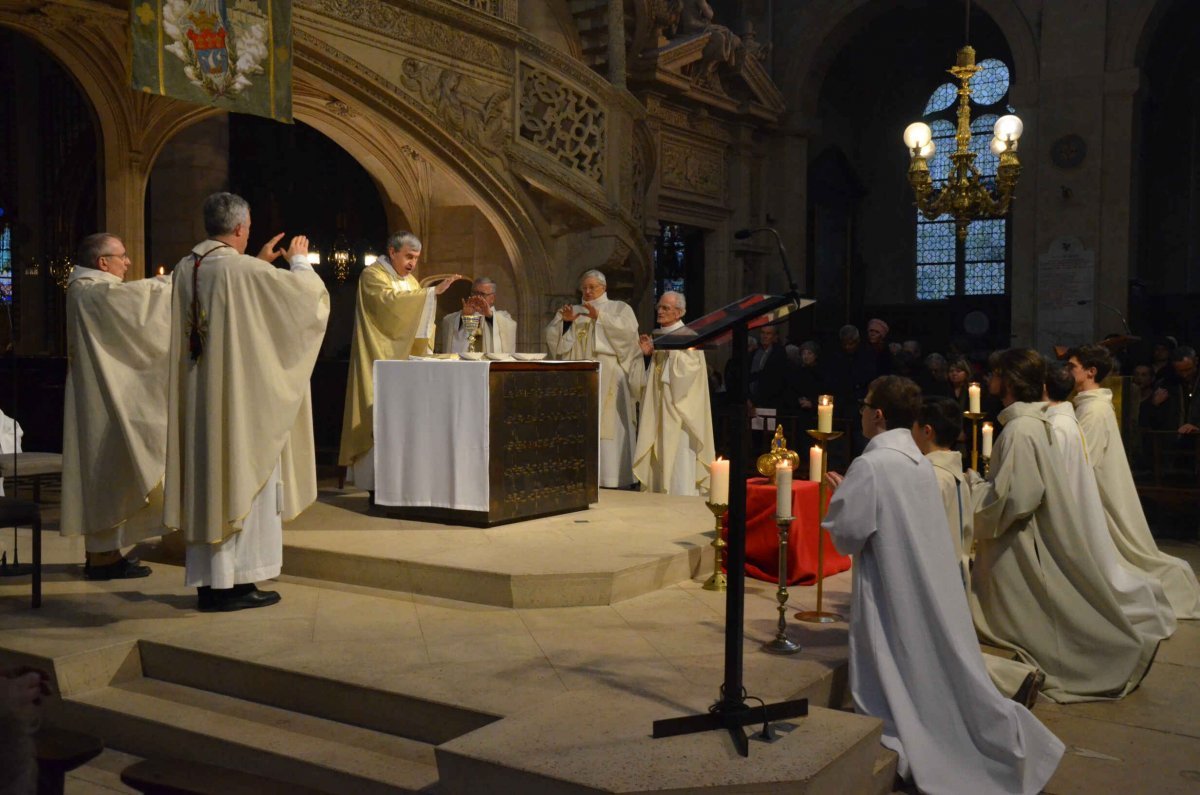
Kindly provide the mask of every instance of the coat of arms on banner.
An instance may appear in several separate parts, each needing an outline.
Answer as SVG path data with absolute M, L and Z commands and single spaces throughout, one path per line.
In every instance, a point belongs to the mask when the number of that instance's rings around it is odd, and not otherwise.
M 194 102 L 290 121 L 290 0 L 133 0 L 131 18 L 134 46 L 134 87 Z

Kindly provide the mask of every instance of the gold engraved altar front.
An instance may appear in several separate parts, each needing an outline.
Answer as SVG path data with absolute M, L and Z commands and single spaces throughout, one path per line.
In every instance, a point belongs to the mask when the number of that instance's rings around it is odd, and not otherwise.
M 598 369 L 594 362 L 547 365 L 520 363 L 492 363 L 489 375 L 490 399 L 490 496 L 487 525 L 570 511 L 584 510 L 598 499 Z

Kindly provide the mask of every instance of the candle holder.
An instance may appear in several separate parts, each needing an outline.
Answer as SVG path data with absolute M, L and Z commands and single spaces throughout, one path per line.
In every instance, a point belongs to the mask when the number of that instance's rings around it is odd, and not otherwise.
M 971 468 L 978 471 L 979 447 L 978 432 L 979 434 L 979 423 L 988 416 L 981 412 L 964 412 L 963 417 L 971 421 L 972 429 L 971 460 Z
M 724 571 L 724 560 L 725 550 L 728 545 L 722 537 L 722 520 L 725 513 L 728 508 L 727 504 L 710 503 L 706 501 L 706 505 L 715 516 L 715 537 L 711 544 L 714 550 L 714 571 L 702 587 L 706 590 L 724 592 L 727 586 L 727 580 Z
M 823 543 L 824 532 L 821 525 L 826 513 L 826 494 L 825 476 L 827 471 L 828 449 L 828 442 L 840 438 L 843 434 L 837 431 L 827 432 L 809 429 L 808 434 L 819 441 L 822 453 L 821 458 L 818 499 L 818 518 L 817 597 L 815 610 L 797 612 L 794 617 L 799 620 L 811 623 L 832 623 L 844 620 L 840 614 L 823 611 L 824 548 Z
M 982 461 L 983 467 L 982 472 L 982 476 L 987 480 L 990 476 L 990 456 L 982 456 Z
M 779 528 L 779 550 L 777 599 L 779 616 L 776 635 L 774 639 L 763 644 L 762 650 L 769 653 L 783 655 L 796 653 L 802 650 L 802 646 L 786 637 L 786 606 L 789 596 L 787 588 L 788 575 L 787 568 L 787 553 L 789 529 L 794 520 L 792 516 L 783 517 L 777 516 L 776 521 Z

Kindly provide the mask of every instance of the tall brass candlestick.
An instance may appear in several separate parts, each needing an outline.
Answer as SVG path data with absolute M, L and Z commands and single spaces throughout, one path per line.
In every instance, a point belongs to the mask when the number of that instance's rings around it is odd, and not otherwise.
M 821 525 L 826 513 L 826 493 L 825 476 L 827 472 L 828 442 L 841 437 L 843 432 L 825 432 L 809 429 L 808 434 L 819 441 L 822 451 L 820 469 L 818 500 L 818 525 L 817 592 L 816 609 L 812 611 L 802 611 L 795 614 L 796 619 L 811 623 L 831 623 L 844 620 L 842 616 L 836 613 L 822 611 L 823 600 L 824 559 L 823 542 L 824 531 Z
M 787 564 L 788 532 L 795 517 L 789 516 L 783 517 L 777 516 L 776 520 L 779 530 L 779 550 L 777 598 L 779 615 L 776 635 L 774 639 L 763 644 L 762 650 L 774 654 L 792 654 L 802 650 L 802 646 L 786 637 L 786 606 L 789 596 L 787 588 L 788 575 Z
M 715 537 L 711 544 L 714 549 L 714 570 L 712 574 L 702 587 L 707 590 L 716 591 L 726 591 L 727 581 L 724 571 L 724 556 L 727 543 L 722 537 L 722 519 L 728 508 L 728 504 L 718 504 L 706 501 L 706 505 L 715 516 Z
M 971 468 L 978 472 L 979 444 L 978 434 L 979 432 L 979 423 L 988 415 L 980 412 L 964 412 L 964 417 L 971 421 L 972 429 L 971 462 Z

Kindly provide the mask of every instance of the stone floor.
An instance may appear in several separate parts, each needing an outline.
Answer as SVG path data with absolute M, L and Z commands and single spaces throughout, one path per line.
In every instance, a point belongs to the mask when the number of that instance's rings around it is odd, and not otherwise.
M 326 675 L 447 701 L 500 716 L 531 708 L 574 690 L 628 694 L 657 701 L 672 711 L 715 698 L 722 675 L 723 595 L 700 589 L 700 579 L 678 583 L 609 605 L 550 608 L 504 608 L 402 592 L 284 576 L 277 586 L 285 598 L 277 608 L 224 615 L 195 613 L 194 592 L 182 587 L 182 569 L 158 563 L 149 579 L 112 583 L 88 583 L 81 579 L 82 543 L 47 532 L 44 537 L 47 572 L 45 605 L 39 612 L 28 609 L 28 580 L 0 581 L 0 657 L 12 652 L 55 660 L 137 640 L 157 640 L 182 648 Z M 1200 622 L 1184 622 L 1174 638 L 1164 643 L 1143 686 L 1120 702 L 1059 706 L 1042 700 L 1035 712 L 1068 746 L 1069 751 L 1047 791 L 1056 795 L 1102 792 L 1200 793 Z M 771 701 L 807 694 L 820 704 L 835 699 L 844 687 L 846 627 L 790 623 L 790 635 L 805 647 L 801 656 L 778 657 L 762 653 L 758 645 L 773 636 L 777 614 L 773 586 L 751 580 L 746 591 L 745 683 L 750 692 Z M 116 773 L 130 761 L 118 751 L 110 751 L 70 776 L 67 792 L 127 792 Z M 835 610 L 847 607 L 848 573 L 827 580 L 827 606 Z M 1163 547 L 1200 567 L 1200 545 L 1172 543 Z M 810 608 L 815 589 L 792 588 L 791 606 Z M 0 547 L 12 547 L 8 530 Z

